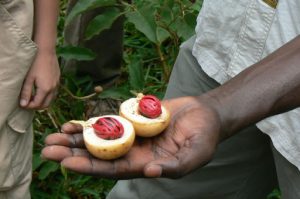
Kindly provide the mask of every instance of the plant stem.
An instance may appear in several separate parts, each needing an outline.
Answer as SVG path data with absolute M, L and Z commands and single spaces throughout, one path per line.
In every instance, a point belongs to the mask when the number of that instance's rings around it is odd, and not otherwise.
M 160 43 L 156 43 L 155 45 L 156 45 L 157 52 L 159 56 L 161 64 L 162 64 L 163 74 L 164 82 L 166 83 L 169 79 L 169 74 L 170 76 L 169 72 L 170 74 L 169 68 L 166 62 L 166 60 L 162 52 L 160 47 Z
M 86 100 L 91 98 L 97 95 L 97 93 L 95 92 L 91 94 L 86 96 L 82 96 L 82 97 L 74 95 L 68 88 L 62 85 L 60 86 L 73 98 L 79 100 Z
M 58 124 L 56 122 L 54 118 L 48 109 L 46 109 L 46 112 L 51 121 L 55 128 L 59 130 L 60 129 Z

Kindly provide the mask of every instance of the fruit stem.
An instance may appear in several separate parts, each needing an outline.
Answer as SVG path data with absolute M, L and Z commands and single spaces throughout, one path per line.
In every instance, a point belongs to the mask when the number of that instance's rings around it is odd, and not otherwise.
M 91 127 L 91 124 L 89 122 L 81 120 L 72 120 L 68 122 L 75 124 L 79 124 L 84 128 Z
M 91 98 L 95 96 L 103 91 L 103 88 L 100 86 L 95 87 L 95 92 L 90 94 L 86 96 L 77 96 L 72 93 L 68 88 L 62 85 L 60 86 L 73 98 L 79 100 L 86 100 Z
M 143 93 L 139 93 L 135 91 L 131 90 L 130 92 L 135 96 L 137 96 L 135 97 L 139 100 L 144 96 Z

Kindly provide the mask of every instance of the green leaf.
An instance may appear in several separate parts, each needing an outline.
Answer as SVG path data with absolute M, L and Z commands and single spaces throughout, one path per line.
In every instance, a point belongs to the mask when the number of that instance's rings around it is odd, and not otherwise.
M 41 164 L 45 161 L 41 158 L 40 153 L 36 153 L 38 154 L 34 154 L 33 157 L 32 170 L 34 171 L 41 165 L 43 165 Z
M 153 13 L 155 13 L 155 9 L 154 7 L 149 5 L 150 6 L 145 6 L 131 12 L 127 12 L 126 16 L 129 22 L 133 23 L 135 25 L 136 29 L 143 33 L 148 39 L 154 43 L 157 43 L 158 41 L 156 35 L 156 30 L 157 26 L 155 22 L 155 20 L 153 16 Z
M 102 99 L 107 98 L 115 99 L 120 100 L 124 100 L 129 98 L 133 96 L 132 95 L 130 92 L 129 86 L 127 85 L 123 85 L 125 86 L 113 88 L 106 90 L 102 91 L 101 94 L 98 95 L 98 97 Z
M 65 21 L 66 25 L 70 23 L 75 17 L 84 12 L 90 10 L 100 7 L 108 6 L 112 6 L 116 5 L 116 0 L 78 0 L 77 2 L 70 12 L 67 16 Z
M 95 198 L 100 198 L 100 196 L 98 192 L 98 190 L 94 190 L 93 188 L 85 188 L 83 191 L 84 193 L 94 197 Z
M 185 18 L 179 17 L 177 19 L 175 25 L 175 27 L 173 27 L 177 32 L 178 36 L 181 37 L 186 40 L 190 38 L 191 36 L 195 34 L 196 18 L 196 16 L 192 14 L 188 14 L 183 17 Z
M 268 193 L 267 199 L 280 199 L 281 198 L 281 194 L 280 190 L 276 189 L 274 189 L 269 195 Z
M 122 15 L 122 14 L 119 9 L 112 7 L 113 8 L 109 8 L 105 9 L 105 11 L 90 21 L 87 27 L 85 34 L 86 39 L 90 39 L 94 36 L 102 32 L 103 30 L 108 29 L 112 26 L 113 22 L 120 16 Z
M 65 180 L 69 179 L 68 178 L 68 173 L 66 168 L 62 166 L 60 166 L 61 172 L 64 177 Z
M 158 42 L 161 43 L 167 39 L 170 35 L 169 32 L 161 27 L 157 27 L 156 31 L 157 39 Z
M 160 9 L 158 6 L 158 9 L 152 1 L 152 4 L 149 2 L 145 2 L 139 6 L 133 11 L 126 13 L 126 16 L 129 22 L 134 24 L 136 29 L 141 32 L 152 42 L 158 44 L 162 43 L 165 40 L 170 36 L 167 30 L 164 29 L 157 24 L 160 23 L 160 17 L 162 17 L 158 13 Z M 169 13 L 170 15 L 170 11 L 169 9 Z M 145 4 L 148 3 L 149 5 Z
M 168 25 L 169 24 L 172 22 L 173 18 L 173 13 L 171 7 L 164 5 L 166 6 L 163 6 L 159 8 L 158 9 L 157 14 L 159 17 L 159 21 L 160 21 Z
M 133 90 L 142 90 L 144 86 L 145 83 L 144 78 L 143 66 L 141 62 L 142 59 L 139 57 L 133 56 L 129 56 L 130 63 L 128 63 L 129 76 L 129 80 L 130 86 Z
M 175 0 L 164 0 L 164 7 L 172 8 L 173 7 L 175 2 L 173 1 Z
M 39 173 L 39 177 L 38 175 L 39 180 L 43 180 L 47 178 L 48 177 L 50 173 L 57 171 L 59 168 L 59 164 L 54 162 L 50 162 L 50 161 L 42 165 L 42 167 Z
M 91 50 L 87 48 L 82 47 L 70 46 L 63 46 L 65 47 L 61 47 L 57 48 L 57 54 L 58 56 L 63 58 L 67 60 L 74 59 L 80 61 L 87 61 L 92 60 L 96 58 L 96 54 Z
M 155 96 L 161 100 L 163 100 L 163 98 L 165 94 L 165 92 L 155 92 Z
M 197 11 L 197 14 L 201 9 L 203 1 L 196 1 L 196 3 L 195 3 L 191 6 L 191 10 L 192 9 L 195 11 Z

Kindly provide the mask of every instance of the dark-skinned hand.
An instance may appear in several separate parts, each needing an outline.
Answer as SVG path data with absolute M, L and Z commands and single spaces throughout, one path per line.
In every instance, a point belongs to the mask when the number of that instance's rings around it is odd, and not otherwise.
M 218 116 L 213 110 L 198 98 L 194 97 L 183 97 L 170 100 L 166 100 L 161 103 L 171 111 L 171 122 L 168 128 L 158 136 L 150 138 L 137 138 L 131 150 L 124 156 L 115 160 L 108 161 L 95 158 L 88 153 L 84 145 L 81 126 L 76 124 L 67 123 L 62 126 L 62 133 L 55 133 L 48 136 L 45 141 L 46 146 L 42 151 L 42 156 L 47 159 L 59 162 L 67 169 L 83 174 L 101 177 L 117 179 L 125 179 L 141 177 L 156 177 L 179 178 L 204 165 L 210 160 L 220 139 L 220 124 Z

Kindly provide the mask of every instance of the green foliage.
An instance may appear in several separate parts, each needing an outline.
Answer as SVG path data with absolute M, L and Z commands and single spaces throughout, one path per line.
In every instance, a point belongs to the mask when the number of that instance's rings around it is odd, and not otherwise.
M 267 199 L 281 199 L 281 195 L 280 190 L 276 189 L 274 189 L 267 197 Z
M 61 1 L 61 11 L 58 26 L 59 33 L 57 44 L 57 54 L 62 59 L 72 59 L 86 61 L 94 59 L 98 52 L 93 52 L 89 49 L 84 48 L 80 46 L 65 46 L 63 33 L 64 25 L 69 23 L 77 16 L 95 9 L 104 8 L 103 12 L 90 21 L 85 32 L 86 38 L 88 40 L 105 30 L 110 28 L 114 21 L 120 17 L 124 17 L 124 47 L 123 62 L 124 64 L 122 76 L 116 86 L 102 92 L 98 97 L 102 99 L 119 99 L 123 100 L 132 96 L 134 92 L 155 93 L 157 96 L 162 98 L 171 67 L 178 51 L 180 42 L 188 37 L 187 32 L 191 31 L 189 35 L 193 34 L 193 27 L 195 23 L 191 23 L 185 26 L 186 32 L 183 34 L 178 25 L 183 26 L 184 18 L 190 16 L 191 20 L 195 20 L 197 15 L 197 11 L 189 1 L 158 1 L 142 0 L 129 3 L 124 1 L 104 0 L 78 0 L 76 5 L 66 17 L 67 0 Z M 67 171 L 57 163 L 52 162 L 41 159 L 40 154 L 44 144 L 45 137 L 51 133 L 58 132 L 64 122 L 75 118 L 83 120 L 87 119 L 86 113 L 88 108 L 85 100 L 78 100 L 89 94 L 93 89 L 93 85 L 90 77 L 83 76 L 79 78 L 71 74 L 63 73 L 58 95 L 56 100 L 49 109 L 37 112 L 34 122 L 35 136 L 33 162 L 33 181 L 31 187 L 32 198 L 54 199 L 87 198 L 105 198 L 106 194 L 114 185 L 115 181 L 84 176 Z
M 184 40 L 188 39 L 194 32 L 197 15 L 201 5 L 201 1 L 196 3 L 186 0 L 169 0 L 165 1 L 159 0 L 143 0 L 127 2 L 128 1 L 111 1 L 107 0 L 91 1 L 79 0 L 65 20 L 68 25 L 74 18 L 83 13 L 95 9 L 102 8 L 102 12 L 90 21 L 85 31 L 86 41 L 99 34 L 103 31 L 110 28 L 115 20 L 121 17 L 125 18 L 125 49 L 124 54 L 126 67 L 126 71 L 128 76 L 130 89 L 138 92 L 142 92 L 146 91 L 154 93 L 159 92 L 163 92 L 169 78 L 173 63 L 178 52 L 180 43 Z M 80 57 L 78 53 L 69 54 L 73 52 L 67 50 L 68 54 L 62 54 L 62 56 L 66 56 L 77 59 Z M 143 74 L 143 71 L 156 71 L 153 77 L 150 73 Z M 132 43 L 141 43 L 139 47 Z M 153 90 L 149 90 L 149 84 Z M 127 44 L 136 46 L 126 46 Z M 127 43 L 126 39 L 130 40 Z
M 87 39 L 91 39 L 93 36 L 97 35 L 102 32 L 102 31 L 110 28 L 113 23 L 121 14 L 119 9 L 114 7 L 109 7 L 111 8 L 108 8 L 100 15 L 94 18 L 89 24 L 86 31 L 86 35 L 85 33 Z
M 94 59 L 98 52 L 93 52 L 89 49 L 78 46 L 64 46 L 64 38 L 63 33 L 64 25 L 70 23 L 75 17 L 95 9 L 104 8 L 103 12 L 92 19 L 85 32 L 86 41 L 105 30 L 110 28 L 114 21 L 120 17 L 124 17 L 124 46 L 122 75 L 115 87 L 103 91 L 97 98 L 102 99 L 126 99 L 132 96 L 134 92 L 152 93 L 162 98 L 169 78 L 172 67 L 179 50 L 179 46 L 182 41 L 188 39 L 194 32 L 197 14 L 201 7 L 202 0 L 195 2 L 187 0 L 145 0 L 127 1 L 105 0 L 79 0 L 66 17 L 66 8 L 67 0 L 62 0 L 61 5 L 61 11 L 58 26 L 59 33 L 57 44 L 57 53 L 60 58 L 86 61 Z M 77 77 L 71 74 L 63 73 L 58 95 L 56 100 L 49 109 L 37 112 L 34 122 L 35 133 L 33 163 L 33 181 L 31 187 L 32 199 L 89 199 L 93 198 L 98 199 L 104 198 L 115 183 L 115 181 L 76 174 L 67 170 L 56 163 L 41 159 L 40 154 L 43 147 L 45 137 L 51 133 L 58 132 L 64 122 L 73 119 L 86 120 L 88 107 L 85 98 L 93 89 L 93 84 L 91 78 L 87 76 Z M 280 194 L 275 191 L 269 195 L 268 199 L 280 198 Z
M 167 31 L 156 24 L 156 20 L 153 16 L 156 10 L 154 5 L 152 1 L 150 2 L 145 2 L 144 1 L 142 5 L 137 5 L 137 7 L 131 11 L 130 10 L 127 14 L 126 12 L 126 18 L 127 16 L 129 22 L 133 23 L 135 25 L 136 29 L 145 34 L 145 35 L 151 42 L 156 43 L 162 43 L 169 35 Z
M 132 77 L 129 79 L 130 83 L 129 81 L 130 88 L 132 88 L 134 90 L 141 90 L 144 88 L 145 82 L 144 76 L 144 71 L 143 67 L 140 67 L 142 58 L 131 55 L 130 54 L 127 58 L 128 62 L 128 69 L 129 77 Z
M 116 5 L 116 1 L 114 0 L 78 0 L 76 4 L 72 10 L 68 15 L 66 18 L 66 24 L 67 24 L 77 16 L 80 14 L 96 8 L 107 6 L 112 6 Z
M 132 94 L 129 89 L 129 86 L 126 84 L 122 85 L 124 86 L 115 87 L 107 90 L 104 90 L 99 97 L 99 98 L 104 99 L 117 99 L 115 100 L 122 99 L 127 99 L 132 96 Z
M 61 46 L 59 47 L 58 47 L 56 52 L 58 57 L 61 57 L 66 60 L 73 59 L 75 59 L 81 61 L 86 61 L 95 59 L 96 55 L 97 54 L 89 49 L 81 47 L 75 46 Z

